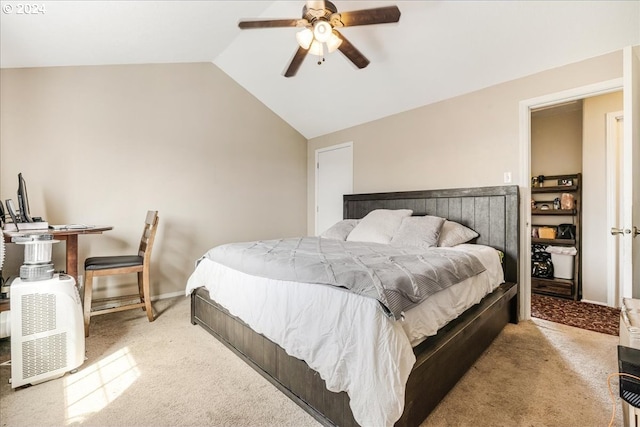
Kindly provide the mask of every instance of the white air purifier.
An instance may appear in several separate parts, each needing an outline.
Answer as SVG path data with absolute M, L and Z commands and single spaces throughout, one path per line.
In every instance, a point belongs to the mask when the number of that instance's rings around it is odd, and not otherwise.
M 73 277 L 62 274 L 54 274 L 51 262 L 51 245 L 56 242 L 50 235 L 37 234 L 14 236 L 11 241 L 24 245 L 24 263 L 20 269 L 20 277 L 13 281 L 10 288 L 11 371 L 11 383 L 13 389 L 28 384 L 36 384 L 63 376 L 67 372 L 73 371 L 84 363 L 85 343 L 82 303 Z
M 85 345 L 82 307 L 80 297 L 72 276 L 55 274 L 52 279 L 34 281 L 14 280 L 11 286 L 10 312 L 11 316 L 11 383 L 13 389 L 28 384 L 35 384 L 61 377 L 66 373 L 77 369 L 84 361 Z
M 84 362 L 85 344 L 82 304 L 74 279 L 70 276 L 62 274 L 54 274 L 51 262 L 51 245 L 57 242 L 48 235 L 37 234 L 13 236 L 12 241 L 24 245 L 24 263 L 20 269 L 20 277 L 13 280 L 9 289 L 10 300 L 9 325 L 11 340 L 11 384 L 13 389 L 28 384 L 36 384 L 63 376 L 65 373 L 76 370 Z M 2 254 L 4 247 L 0 243 L 0 267 L 2 264 Z

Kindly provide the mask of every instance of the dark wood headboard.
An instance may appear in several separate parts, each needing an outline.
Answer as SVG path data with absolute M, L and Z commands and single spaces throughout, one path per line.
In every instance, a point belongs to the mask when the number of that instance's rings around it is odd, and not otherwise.
M 519 196 L 518 185 L 435 190 L 378 193 L 344 195 L 344 219 L 360 219 L 373 209 L 412 209 L 415 215 L 435 215 L 463 224 L 479 233 L 476 243 L 491 246 L 505 253 L 504 261 L 505 281 L 517 283 L 519 267 Z

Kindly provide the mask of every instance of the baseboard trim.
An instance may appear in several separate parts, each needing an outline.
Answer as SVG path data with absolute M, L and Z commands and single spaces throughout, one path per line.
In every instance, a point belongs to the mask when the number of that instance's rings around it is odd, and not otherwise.
M 579 302 L 589 303 L 591 304 L 598 305 L 608 307 L 609 307 L 609 305 L 605 303 L 598 301 L 593 301 L 585 299 L 583 299 Z M 616 308 L 615 306 L 614 308 Z
M 186 298 L 184 291 L 177 291 L 175 292 L 167 293 L 155 296 L 152 296 L 151 301 L 154 302 L 160 300 L 172 298 L 180 296 L 184 296 Z M 92 309 L 100 310 L 108 308 L 113 306 L 113 304 L 106 303 L 102 304 L 99 303 L 92 305 Z M 133 297 L 129 300 L 120 301 L 120 303 L 125 304 L 134 303 L 140 300 L 136 299 L 138 298 Z
M 177 291 L 154 296 L 150 299 L 153 301 L 172 298 L 180 296 L 184 296 L 186 298 L 184 289 L 180 291 Z

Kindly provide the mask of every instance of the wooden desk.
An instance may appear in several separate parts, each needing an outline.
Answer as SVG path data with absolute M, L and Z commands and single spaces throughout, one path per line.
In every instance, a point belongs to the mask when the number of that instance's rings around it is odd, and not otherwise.
M 105 231 L 113 230 L 113 226 L 93 226 L 85 229 L 39 230 L 19 231 L 3 231 L 5 242 L 11 242 L 11 238 L 16 235 L 33 234 L 52 234 L 54 239 L 59 240 L 64 240 L 66 243 L 66 273 L 74 278 L 77 284 L 78 276 L 78 235 L 89 234 L 101 234 Z

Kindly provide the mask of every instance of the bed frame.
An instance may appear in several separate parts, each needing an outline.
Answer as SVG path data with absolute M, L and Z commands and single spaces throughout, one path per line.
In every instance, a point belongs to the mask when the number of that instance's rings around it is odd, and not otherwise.
M 487 348 L 508 322 L 517 323 L 518 317 L 519 203 L 517 186 L 493 187 L 344 195 L 344 219 L 359 219 L 374 209 L 413 209 L 415 215 L 437 215 L 466 225 L 478 232 L 477 243 L 492 246 L 504 253 L 505 282 L 485 298 L 414 349 L 417 360 L 407 382 L 404 413 L 395 426 L 417 426 L 422 422 Z M 198 288 L 191 296 L 191 322 L 202 326 L 291 399 L 325 426 L 357 426 L 349 406 L 349 397 L 345 392 L 337 393 L 328 391 L 318 373 L 309 368 L 305 362 L 290 356 L 280 347 L 258 333 L 210 299 L 206 288 Z

